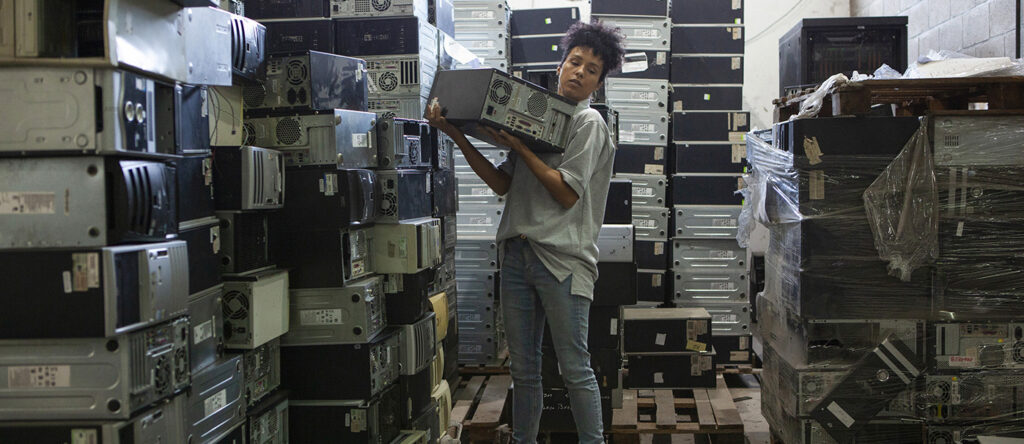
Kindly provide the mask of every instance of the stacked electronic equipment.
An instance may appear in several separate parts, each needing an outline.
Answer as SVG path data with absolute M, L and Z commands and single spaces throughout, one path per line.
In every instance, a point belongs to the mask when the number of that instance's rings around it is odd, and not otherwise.
M 764 346 L 763 411 L 775 434 L 785 442 L 870 442 L 931 443 L 974 442 L 982 434 L 1020 434 L 1024 429 L 1020 411 L 1024 355 L 1020 284 L 1011 250 L 1019 246 L 1020 196 L 1016 186 L 1006 186 L 1020 181 L 1021 123 L 1021 115 L 935 115 L 920 120 L 915 117 L 806 118 L 774 125 L 775 130 L 747 135 L 752 188 L 764 190 L 764 205 L 750 204 L 746 211 L 761 211 L 771 233 L 766 258 L 766 287 L 756 306 Z M 904 260 L 886 264 L 875 245 L 892 246 L 900 219 L 913 221 L 914 238 L 923 239 L 935 259 L 913 269 Z M 872 226 L 893 226 L 893 231 L 872 238 Z M 934 237 L 916 235 L 930 230 Z M 892 198 L 893 205 L 878 204 Z
M 224 353 L 226 348 L 247 348 L 254 317 L 223 318 L 228 277 L 221 280 L 221 262 L 234 254 L 215 210 L 224 192 L 237 198 L 247 189 L 238 181 L 214 184 L 217 174 L 210 143 L 231 128 L 219 126 L 214 111 L 221 91 L 253 79 L 264 61 L 262 25 L 216 7 L 216 1 L 173 2 L 155 1 L 78 3 L 61 9 L 40 1 L 20 2 L 2 14 L 24 31 L 0 50 L 0 78 L 21 92 L 6 97 L 13 110 L 4 117 L 14 125 L 1 139 L 0 214 L 1 261 L 9 274 L 0 345 L 0 364 L 8 375 L 0 401 L 0 442 L 285 442 L 269 424 L 287 422 L 286 399 L 261 410 L 246 409 L 250 384 L 247 357 Z M 226 162 L 236 175 L 244 167 Z
M 573 7 L 568 8 L 524 9 L 513 11 L 511 18 L 511 74 L 554 91 L 558 90 L 556 69 L 561 62 L 564 51 L 561 42 L 569 28 L 581 20 L 579 8 Z
M 454 156 L 458 188 L 457 241 L 455 249 L 455 264 L 459 313 L 457 319 L 459 340 L 458 351 L 458 363 L 468 365 L 491 365 L 506 347 L 500 306 L 497 244 L 495 240 L 504 205 L 503 197 L 496 195 L 472 170 L 457 147 Z M 504 0 L 454 0 L 456 40 L 479 58 L 480 66 L 507 71 L 509 66 L 509 8 Z M 498 165 L 506 158 L 508 151 L 471 137 L 470 142 L 493 164 Z
M 674 222 L 670 279 L 673 285 L 667 301 L 678 307 L 702 307 L 712 315 L 713 338 L 718 364 L 746 364 L 751 362 L 751 297 L 748 282 L 748 253 L 735 240 L 737 217 L 742 205 L 742 196 L 735 192 L 742 187 L 742 175 L 746 166 L 744 136 L 748 128 L 749 113 L 742 111 L 743 55 L 743 2 L 675 1 L 672 6 L 671 75 L 672 141 L 668 169 L 670 173 L 668 201 L 672 209 Z
M 292 328 L 281 339 L 281 380 L 291 394 L 291 439 L 298 442 L 377 442 L 434 442 L 446 428 L 452 404 L 448 380 L 456 376 L 454 317 L 454 237 L 456 194 L 451 143 L 421 119 L 433 73 L 454 63 L 439 56 L 439 44 L 451 31 L 452 3 L 419 1 L 387 3 L 344 1 L 309 9 L 265 3 L 247 10 L 268 25 L 268 69 L 261 85 L 245 90 L 247 136 L 256 141 L 264 140 L 284 153 L 287 167 L 287 201 L 279 216 L 271 221 L 271 253 L 291 271 L 289 316 Z

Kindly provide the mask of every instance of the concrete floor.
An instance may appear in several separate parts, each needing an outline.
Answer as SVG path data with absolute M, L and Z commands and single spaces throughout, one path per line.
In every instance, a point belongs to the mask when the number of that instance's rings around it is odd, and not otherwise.
M 744 432 L 747 444 L 768 444 L 770 440 L 769 425 L 761 413 L 761 392 L 760 385 L 754 375 L 729 375 L 735 377 L 727 379 L 735 404 L 744 424 Z

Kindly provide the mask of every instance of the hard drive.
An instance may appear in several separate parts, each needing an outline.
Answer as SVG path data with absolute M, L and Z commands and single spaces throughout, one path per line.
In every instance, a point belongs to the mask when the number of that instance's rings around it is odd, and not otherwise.
M 156 149 L 158 153 L 181 154 L 205 154 L 210 152 L 210 134 L 208 112 L 208 87 L 201 85 L 171 84 L 155 82 L 154 110 L 148 117 L 153 120 L 156 133 Z M 136 123 L 140 120 L 140 116 L 136 110 Z
M 628 387 L 640 389 L 688 388 L 705 387 L 711 388 L 716 386 L 716 363 L 718 356 L 714 349 L 709 346 L 707 351 L 698 352 L 694 351 L 670 353 L 632 354 L 627 355 L 628 371 L 625 383 Z
M 285 346 L 331 344 L 364 344 L 371 340 L 388 325 L 385 307 L 385 297 L 382 286 L 382 280 L 378 275 L 349 283 L 345 287 L 337 288 L 299 289 L 291 290 L 289 315 L 292 322 L 288 331 L 281 339 L 281 344 Z
M 377 170 L 377 177 L 380 189 L 380 197 L 377 209 L 377 223 L 392 223 L 431 216 L 433 208 L 431 197 L 432 191 L 431 173 L 428 171 L 408 169 L 400 170 Z
M 249 275 L 239 276 L 225 276 L 223 303 L 225 346 L 232 349 L 254 349 L 287 332 L 289 327 L 288 270 L 271 269 Z
M 1024 368 L 1024 323 L 993 323 L 972 322 L 968 323 L 935 323 L 934 348 L 935 369 L 940 370 L 988 369 L 1017 368 Z
M 673 140 L 678 142 L 711 141 L 742 143 L 746 133 L 749 129 L 749 112 L 713 111 L 707 112 L 673 112 Z
M 220 222 L 220 251 L 221 271 L 226 274 L 237 274 L 248 273 L 272 266 L 275 259 L 269 246 L 270 230 L 267 213 L 248 212 L 217 212 L 217 217 Z
M 317 18 L 319 19 L 310 19 L 275 21 L 266 21 L 262 23 L 266 26 L 266 51 L 268 56 L 286 55 L 308 50 L 326 53 L 334 53 L 335 35 L 335 29 L 334 22 L 329 19 Z
M 700 352 L 710 350 L 708 345 L 711 335 L 711 315 L 702 308 L 627 308 L 623 308 L 623 349 L 626 354 L 640 353 L 681 352 L 689 351 Z
M 594 286 L 593 305 L 598 306 L 611 306 L 632 305 L 636 303 L 636 265 L 632 262 L 599 262 L 597 267 L 599 276 Z
M 161 401 L 129 420 L 117 421 L 91 420 L 69 421 L 42 421 L 4 422 L 0 427 L 0 442 L 30 442 L 36 444 L 94 443 L 113 444 L 172 442 L 184 442 L 183 429 L 184 418 L 180 416 L 183 411 L 186 396 L 182 394 L 170 399 Z
M 278 390 L 258 404 L 250 408 L 247 413 L 247 438 L 245 442 L 257 444 L 284 444 L 288 442 L 289 407 L 287 390 Z
M 429 124 L 425 121 L 389 117 L 378 119 L 376 128 L 379 164 L 382 169 L 405 168 L 428 168 L 432 167 L 433 154 L 432 150 L 436 148 L 435 144 L 431 143 L 431 133 Z
M 254 20 L 239 15 L 231 15 L 231 36 L 232 73 L 238 78 L 248 81 L 255 81 L 263 74 L 265 67 L 265 60 L 267 56 L 266 45 L 266 26 Z
M 248 146 L 236 147 L 219 147 L 214 150 L 214 173 L 216 206 L 220 210 L 250 210 L 275 209 L 284 207 L 285 187 L 284 157 L 280 151 Z
M 376 113 L 336 109 L 333 111 L 320 114 L 307 114 L 279 117 L 271 117 L 247 119 L 244 127 L 246 136 L 243 144 L 275 149 L 284 152 L 287 166 L 334 165 L 340 168 L 376 168 L 378 164 L 375 130 Z
M 246 117 L 261 117 L 272 115 L 306 114 L 310 111 L 329 112 L 336 109 L 366 111 L 368 94 L 366 62 L 360 59 L 315 51 L 302 52 L 268 57 L 266 63 L 266 73 L 260 84 L 243 86 Z M 267 144 L 257 144 L 263 147 L 273 147 Z
M 175 167 L 159 162 L 88 156 L 84 157 L 47 157 L 0 159 L 0 249 L 53 247 L 90 247 L 132 242 L 157 242 L 173 238 L 177 233 Z
M 669 121 L 670 115 L 662 112 L 646 113 L 633 113 L 621 112 L 619 118 L 619 130 L 618 137 L 620 145 L 641 145 L 645 146 L 664 145 L 669 139 Z
M 417 323 L 430 308 L 429 296 L 433 279 L 439 271 L 435 268 L 429 268 L 413 274 L 387 274 L 383 276 L 383 287 L 385 304 L 387 308 L 387 324 L 394 325 L 404 325 Z
M 399 362 L 400 374 L 406 376 L 413 376 L 426 370 L 429 375 L 429 368 L 434 359 L 436 342 L 435 335 L 435 314 L 431 311 L 414 323 L 399 326 Z
M 223 303 L 223 285 L 218 285 L 203 291 L 192 295 L 188 303 L 188 313 L 191 330 L 188 340 L 191 368 L 191 373 L 195 374 L 205 369 L 221 358 L 224 352 Z
M 709 26 L 700 26 L 689 25 L 673 27 L 671 31 L 671 44 L 673 55 L 744 55 L 745 45 L 743 25 L 719 26 L 715 25 Z
M 633 207 L 633 222 L 635 233 L 637 239 L 667 239 L 669 236 L 669 211 L 667 208 L 655 207 Z
M 677 55 L 673 54 L 671 62 L 671 84 L 710 84 L 714 83 L 743 84 L 743 75 L 744 57 L 740 55 Z
M 743 85 L 725 85 L 719 84 L 709 85 L 673 84 L 670 96 L 673 112 L 679 112 L 713 110 L 725 111 L 743 108 L 742 98 L 743 94 Z
M 739 246 L 735 240 L 731 239 L 712 240 L 714 239 L 700 240 L 673 239 L 673 269 L 685 273 L 699 273 L 719 271 L 741 271 L 745 273 L 747 269 L 747 250 Z
M 66 420 L 127 419 L 144 408 L 187 387 L 190 382 L 188 347 L 189 322 L 186 317 L 142 330 L 108 338 L 40 339 L 3 341 L 0 345 L 0 371 L 7 374 L 4 390 L 0 395 L 0 412 L 6 420 Z
M 735 239 L 737 232 L 738 220 L 742 206 L 722 205 L 678 205 L 673 208 L 675 214 L 674 218 L 675 230 L 674 238 L 687 239 Z
M 194 443 L 219 443 L 245 422 L 244 374 L 242 356 L 236 356 L 224 359 L 200 373 L 193 375 L 192 384 L 187 393 L 187 404 L 184 409 L 185 442 Z
M 632 180 L 614 176 L 610 182 L 608 192 L 603 223 L 608 224 L 632 224 Z
M 601 227 L 597 241 L 597 245 L 599 252 L 599 262 L 619 262 L 634 263 L 634 228 L 631 224 L 619 225 L 604 224 Z
M 671 250 L 672 246 L 671 241 L 655 239 L 637 239 L 634 243 L 634 254 L 638 267 L 644 269 L 666 270 L 670 268 Z
M 415 54 L 425 54 L 437 59 L 438 41 L 437 28 L 427 22 L 426 18 L 412 16 L 365 19 L 348 19 L 336 20 L 336 51 L 355 57 L 368 56 Z
M 609 73 L 607 77 L 620 78 L 651 79 L 664 80 L 668 80 L 670 76 L 670 56 L 668 51 L 664 50 L 653 51 L 648 49 L 647 51 L 627 51 L 625 56 L 624 65 L 619 72 L 613 73 Z
M 736 192 L 744 187 L 742 175 L 736 174 L 728 174 L 710 173 L 708 174 L 678 174 L 672 176 L 672 202 L 676 205 L 743 205 L 743 196 Z
M 402 404 L 398 386 L 390 388 L 377 397 L 358 400 L 344 400 L 316 401 L 300 400 L 295 396 L 289 400 L 289 440 L 294 443 L 327 444 L 342 442 L 381 444 L 391 443 L 399 434 L 401 414 L 405 406 Z
M 375 269 L 379 273 L 415 273 L 426 268 L 434 267 L 441 262 L 441 242 L 440 219 L 428 218 L 413 219 L 394 224 L 388 224 L 380 223 L 373 226 L 372 256 Z
M 636 79 L 630 78 L 608 78 L 605 82 L 604 90 L 606 103 L 617 110 L 620 114 L 631 113 L 665 113 L 669 111 L 669 84 L 667 80 Z
M 746 146 L 742 143 L 716 142 L 718 143 L 674 143 L 670 146 L 673 151 L 675 160 L 670 174 L 697 173 L 726 173 L 737 174 L 746 172 L 748 164 L 746 158 Z
M 428 0 L 400 0 L 392 1 L 354 0 L 331 0 L 331 17 L 336 19 L 355 18 L 373 18 L 394 16 L 401 17 L 415 16 L 423 20 L 428 20 Z
M 617 147 L 615 154 L 614 171 L 616 175 L 622 174 L 635 175 L 652 175 L 665 176 L 667 159 L 665 146 L 647 146 L 623 145 Z
M 282 384 L 291 391 L 291 399 L 304 400 L 366 399 L 381 393 L 396 381 L 400 373 L 399 356 L 400 343 L 398 330 L 390 329 L 378 334 L 371 342 L 362 344 L 348 344 L 283 347 L 281 351 L 282 373 Z M 359 383 L 345 384 L 322 384 L 327 380 L 351 381 Z
M 532 150 L 540 152 L 562 152 L 569 138 L 568 130 L 576 105 L 571 101 L 538 86 L 493 69 L 444 71 L 437 73 L 428 101 L 438 100 L 446 118 L 469 135 L 488 143 L 495 142 L 482 128 L 489 127 L 507 131 L 523 140 Z
M 459 209 L 458 183 L 454 171 L 450 170 L 444 171 L 439 171 L 435 170 L 432 175 L 432 191 L 431 195 L 433 203 L 433 207 L 432 216 L 440 218 L 454 217 Z
M 179 230 L 185 223 L 214 216 L 215 207 L 213 175 L 213 157 L 209 154 L 197 156 L 186 156 L 176 159 L 175 164 L 177 195 L 176 210 Z
M 10 296 L 0 312 L 0 339 L 113 337 L 167 321 L 185 313 L 188 296 L 189 273 L 186 244 L 180 241 L 171 242 L 71 250 L 37 249 L 6 252 L 0 256 L 0 266 L 10 278 L 4 291 Z
M 667 180 L 664 175 L 644 174 L 620 174 L 616 177 L 627 178 L 632 181 L 632 204 L 637 207 L 666 208 Z
M 330 17 L 331 7 L 329 0 L 274 0 L 270 1 L 249 2 L 245 6 L 246 16 L 255 19 L 285 19 L 300 18 L 323 17 Z
M 667 0 L 644 0 L 628 4 L 624 4 L 614 0 L 595 0 L 592 5 L 592 14 L 599 15 L 605 14 L 614 15 L 661 17 L 668 17 L 671 2 Z
M 746 292 L 748 288 L 745 269 L 703 270 L 692 270 L 686 271 L 674 271 L 674 282 L 673 289 L 675 303 L 695 304 L 699 305 L 705 302 L 746 302 L 750 299 Z
M 340 170 L 332 166 L 318 166 L 286 170 L 286 180 L 288 185 L 285 197 L 286 203 L 283 211 L 274 217 L 283 221 L 284 226 L 297 230 L 306 230 L 312 227 L 324 230 L 373 223 L 377 218 L 380 192 L 379 177 L 374 171 L 361 169 L 350 169 Z
M 744 11 L 743 6 L 743 0 L 738 0 L 730 2 L 726 2 L 711 0 L 690 0 L 677 2 L 671 10 L 671 16 L 674 24 L 742 24 Z
M 281 384 L 281 350 L 279 338 L 275 338 L 260 346 L 241 353 L 244 359 L 243 366 L 245 374 L 245 395 L 247 405 L 251 408 L 263 399 L 275 391 Z
M 594 13 L 597 20 L 612 27 L 620 28 L 620 32 L 624 37 L 624 47 L 627 51 L 640 50 L 669 51 L 672 34 L 672 24 L 667 15 L 660 15 L 656 17 L 645 17 L 609 15 Z M 667 5 L 668 1 L 662 2 L 653 0 Z M 674 52 L 676 45 L 671 45 Z

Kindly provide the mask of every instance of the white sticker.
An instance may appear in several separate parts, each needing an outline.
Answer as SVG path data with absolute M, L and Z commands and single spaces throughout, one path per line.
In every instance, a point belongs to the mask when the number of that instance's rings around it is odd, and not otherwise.
M 321 192 L 326 196 L 332 196 L 336 194 L 338 190 L 338 179 L 336 173 L 329 173 L 324 175 L 323 180 L 321 187 Z
M 657 38 L 661 35 L 657 29 L 635 29 L 633 33 L 633 37 L 646 38 Z
M 646 91 L 635 91 L 631 93 L 631 99 L 636 100 L 650 101 L 654 101 L 658 99 L 658 95 L 656 92 Z
M 732 0 L 732 8 L 733 10 L 737 10 L 741 9 L 742 5 L 742 0 Z
M 657 131 L 655 124 L 632 124 L 631 127 L 635 133 L 652 133 Z
M 622 129 L 620 129 L 619 134 L 619 138 L 620 142 L 625 143 L 631 143 L 635 142 L 635 133 L 633 132 Z
M 809 198 L 812 200 L 823 200 L 825 197 L 825 183 L 824 172 L 821 170 L 813 170 L 809 172 Z
M 470 45 L 474 48 L 483 49 L 494 49 L 496 45 L 493 40 L 489 40 L 485 41 L 474 41 L 472 45 Z
M 667 56 L 665 52 L 657 52 L 656 55 L 656 64 L 659 65 L 664 65 L 667 61 Z
M 610 334 L 614 336 L 617 335 L 618 325 L 618 319 L 613 317 L 610 321 Z
M 655 191 L 653 187 L 647 187 L 640 185 L 633 185 L 632 190 L 633 188 L 632 195 L 635 197 L 652 197 L 655 195 Z
M 645 169 L 644 167 L 645 174 L 654 175 L 660 175 L 664 174 L 664 166 L 656 164 L 645 164 Z
M 8 368 L 8 377 L 7 386 L 12 389 L 16 388 L 20 389 L 29 388 L 49 388 L 70 387 L 70 379 L 71 367 L 66 365 L 55 366 L 51 365 L 47 366 L 17 366 Z
M 471 189 L 471 195 L 476 196 L 487 196 L 494 195 L 494 192 L 488 187 L 475 187 Z
M 739 319 L 738 315 L 734 314 L 720 314 L 712 316 L 712 323 L 736 323 Z
M 719 250 L 711 249 L 708 254 L 709 258 L 720 259 L 732 259 L 734 256 L 733 252 L 728 250 Z
M 656 160 L 663 160 L 664 158 L 664 147 L 654 147 L 653 159 Z
M 855 420 L 843 409 L 833 400 L 826 409 L 835 416 L 839 421 L 843 423 L 846 428 L 850 428 L 854 424 Z
M 656 384 L 664 384 L 664 381 L 663 372 L 654 372 L 653 375 L 653 383 Z
M 731 143 L 746 143 L 746 133 L 741 131 L 730 131 L 728 137 L 728 141 Z
M 343 322 L 341 309 L 313 309 L 311 310 L 300 310 L 300 325 L 333 325 L 342 324 Z
M 673 111 L 676 112 L 681 112 L 685 111 L 682 100 L 677 100 L 673 102 Z
M 712 226 L 717 227 L 737 227 L 737 219 L 733 218 L 713 218 L 712 221 Z
M 738 56 L 734 57 L 732 57 L 731 62 L 731 69 L 734 70 L 738 70 L 742 68 L 742 57 Z
M 958 379 L 954 378 L 951 382 L 950 399 L 950 404 L 955 405 L 959 405 L 962 401 L 962 399 L 960 387 L 960 383 Z
M 749 338 L 746 336 L 742 336 L 740 337 L 739 338 L 739 347 L 737 347 L 741 350 L 747 350 L 749 347 Z
M 70 293 L 73 291 L 72 282 L 71 271 L 64 271 L 62 274 L 62 279 L 64 291 L 66 293 Z
M 739 40 L 743 38 L 743 28 L 741 27 L 733 27 L 732 29 L 731 27 L 732 39 L 735 40 Z
M 0 214 L 55 214 L 55 194 L 51 192 L 0 192 Z
M 662 283 L 663 275 L 659 273 L 656 273 L 652 275 L 652 287 L 654 288 L 658 288 L 662 286 Z
M 659 256 L 664 254 L 664 247 L 665 243 L 663 242 L 655 242 L 654 245 L 654 255 Z
M 642 60 L 623 63 L 620 69 L 622 73 L 633 73 L 646 71 L 648 68 L 648 64 L 646 59 Z
M 98 444 L 99 442 L 98 430 L 94 429 L 71 429 L 71 440 L 70 444 Z
M 483 216 L 473 217 L 469 218 L 469 224 L 474 225 L 489 225 L 493 224 L 493 220 L 491 217 Z
M 193 327 L 193 344 L 200 344 L 208 339 L 213 338 L 215 333 L 214 328 L 214 320 L 212 319 L 201 323 Z
M 227 406 L 227 396 L 226 389 L 223 389 L 205 400 L 204 401 L 204 408 L 205 416 L 208 417 Z
M 702 372 L 701 367 L 702 363 L 699 354 L 691 355 L 690 372 L 690 376 L 701 376 Z
M 648 228 L 648 229 L 657 227 L 657 223 L 653 220 L 643 219 L 633 219 L 633 225 L 640 228 Z
M 746 158 L 746 146 L 743 144 L 732 144 L 732 150 L 731 163 L 742 163 L 743 159 Z
M 666 341 L 667 335 L 663 333 L 657 333 L 655 339 L 655 344 L 659 346 L 664 346 Z
M 746 362 L 744 361 L 749 361 L 749 351 L 730 351 L 730 361 L 741 361 Z
M 736 290 L 736 284 L 733 282 L 709 282 L 709 288 L 713 290 L 728 291 Z
M 471 18 L 480 19 L 491 19 L 495 18 L 495 11 L 472 11 Z
M 712 361 L 711 356 L 701 356 L 701 365 L 700 367 L 702 371 L 708 371 L 712 370 Z
M 816 165 L 822 162 L 821 157 L 824 156 L 816 137 L 810 137 L 812 138 L 805 137 L 803 143 L 804 151 L 810 165 Z
M 956 237 L 962 237 L 963 235 L 964 225 L 964 221 L 959 221 L 957 226 L 956 233 Z
M 213 226 L 210 230 L 210 241 L 213 254 L 219 254 L 220 248 L 220 226 Z
M 369 135 L 366 133 L 357 133 L 352 135 L 352 146 L 355 148 L 365 148 L 369 146 Z
M 91 254 L 97 256 L 94 261 L 98 262 L 98 257 L 98 253 L 72 253 L 72 289 L 76 292 L 83 292 L 88 290 L 89 273 L 88 269 L 89 255 Z M 98 287 L 98 273 L 96 279 Z

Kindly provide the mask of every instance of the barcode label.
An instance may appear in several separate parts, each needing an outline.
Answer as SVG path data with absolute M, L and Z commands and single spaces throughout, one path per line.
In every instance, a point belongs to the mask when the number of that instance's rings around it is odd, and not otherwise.
M 314 309 L 312 310 L 300 310 L 300 325 L 337 325 L 342 324 L 342 309 Z
M 38 388 L 47 388 L 70 387 L 70 366 L 63 365 L 61 366 L 17 366 L 8 368 L 8 376 L 7 387 L 13 389 Z
M 55 214 L 55 194 L 48 192 L 0 192 L 0 214 Z
M 631 99 L 636 100 L 653 101 L 658 99 L 658 94 L 654 92 L 644 92 L 636 91 L 631 93 Z
M 633 188 L 632 195 L 636 197 L 653 197 L 655 194 L 654 188 L 634 185 Z
M 646 38 L 657 38 L 660 36 L 660 32 L 656 29 L 635 29 L 633 33 L 633 37 Z
M 656 126 L 653 124 L 632 124 L 631 127 L 635 133 L 652 133 L 656 131 Z
M 733 227 L 737 226 L 737 219 L 733 218 L 716 218 L 712 220 L 712 226 L 717 227 Z
M 207 418 L 227 405 L 227 396 L 226 389 L 223 389 L 205 400 L 204 401 L 204 409 L 205 415 Z
M 657 223 L 653 220 L 641 219 L 633 219 L 633 225 L 637 227 L 643 228 L 647 228 L 649 229 L 657 227 Z
M 214 336 L 214 320 L 212 319 L 201 323 L 193 327 L 193 344 L 199 344 Z

